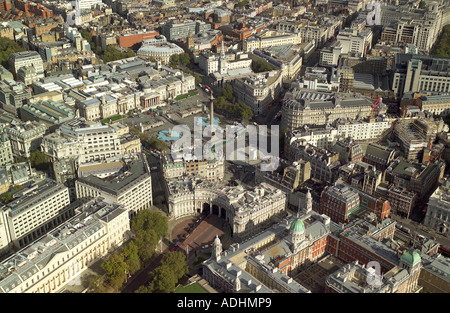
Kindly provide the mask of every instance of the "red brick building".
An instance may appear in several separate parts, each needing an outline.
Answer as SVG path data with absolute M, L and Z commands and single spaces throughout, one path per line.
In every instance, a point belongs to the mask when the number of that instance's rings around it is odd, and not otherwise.
M 333 222 L 337 223 L 343 223 L 347 222 L 350 216 L 359 210 L 360 205 L 360 201 L 359 194 L 347 185 L 340 183 L 341 184 L 336 183 L 335 185 L 326 187 L 323 191 L 321 195 L 319 210 L 319 214 L 324 214 L 330 217 Z
M 33 16 L 40 16 L 44 18 L 48 18 L 53 16 L 53 11 L 51 10 L 39 3 L 36 3 L 25 0 L 16 0 L 15 3 L 15 8 L 19 10 L 25 12 L 26 17 Z
M 7 11 L 12 9 L 12 7 L 11 0 L 0 0 L 0 11 Z
M 159 35 L 159 33 L 155 31 L 151 31 L 153 32 L 138 33 L 134 33 L 119 35 L 118 38 L 118 42 L 119 46 L 125 48 L 129 48 L 133 46 L 138 43 L 141 43 L 143 40 L 152 39 Z
M 398 259 L 401 252 L 390 248 L 380 241 L 386 238 L 393 238 L 395 230 L 395 222 L 389 220 L 385 220 L 381 222 L 371 221 L 373 222 L 364 221 L 360 221 L 354 225 L 342 231 L 339 235 L 331 234 L 328 237 L 327 252 L 347 263 L 357 261 L 363 264 L 366 264 L 372 261 L 376 261 L 380 263 L 382 273 L 385 273 L 398 264 Z

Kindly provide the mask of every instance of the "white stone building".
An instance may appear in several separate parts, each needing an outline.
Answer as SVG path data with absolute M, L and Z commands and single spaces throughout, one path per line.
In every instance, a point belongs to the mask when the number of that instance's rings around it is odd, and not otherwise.
M 45 124 L 36 122 L 17 122 L 13 121 L 11 125 L 5 128 L 5 131 L 9 138 L 11 145 L 12 152 L 15 159 L 22 158 L 29 158 L 32 152 L 38 149 L 42 141 L 44 135 L 48 127 Z
M 232 230 L 233 236 L 240 238 L 247 238 L 252 235 L 258 233 L 272 222 L 274 217 L 279 216 L 284 214 L 286 209 L 287 197 L 285 193 L 278 189 L 265 183 L 258 185 L 252 190 L 248 190 L 241 186 L 234 187 L 226 186 L 220 183 L 212 183 L 208 181 L 196 182 L 195 178 L 191 177 L 187 177 L 184 179 L 168 180 L 165 185 L 169 208 L 169 216 L 174 219 L 198 214 L 202 212 L 214 214 L 224 218 L 229 224 Z
M 121 155 L 121 148 L 120 139 L 115 129 L 107 125 L 102 125 L 101 123 L 89 122 L 82 118 L 78 118 L 63 124 L 54 133 L 44 136 L 41 145 L 41 151 L 49 156 L 54 160 L 59 159 L 70 158 L 77 159 L 79 163 L 83 163 L 96 160 L 102 160 Z
M 18 79 L 19 75 L 19 70 L 23 68 L 25 69 L 32 68 L 35 75 L 37 79 L 43 78 L 45 76 L 44 73 L 43 60 L 39 53 L 35 51 L 25 51 L 23 52 L 17 52 L 11 54 L 8 61 L 15 78 Z
M 145 156 L 141 154 L 136 154 L 120 162 L 120 165 L 110 171 L 107 175 L 103 175 L 103 167 L 108 166 L 108 162 L 94 163 L 89 166 L 90 172 L 85 170 L 83 176 L 79 176 L 75 183 L 76 199 L 91 199 L 99 196 L 121 204 L 129 213 L 132 217 L 139 211 L 145 209 L 149 209 L 153 204 L 150 170 Z
M 242 102 L 250 107 L 255 115 L 262 114 L 268 111 L 268 106 L 277 98 L 282 89 L 283 77 L 281 71 L 278 70 L 262 73 L 234 80 L 233 85 L 233 90 L 237 100 Z
M 137 55 L 142 57 L 149 58 L 153 58 L 156 60 L 160 60 L 163 64 L 167 64 L 170 62 L 170 58 L 174 55 L 185 53 L 183 49 L 174 43 L 169 43 L 164 35 L 159 35 L 152 39 L 148 39 L 143 41 L 141 46 L 137 52 Z
M 447 181 L 436 189 L 429 199 L 428 204 L 426 215 L 424 221 L 424 225 L 431 227 L 439 233 L 450 235 L 450 181 Z
M 247 52 L 251 52 L 256 49 L 261 50 L 270 47 L 288 45 L 293 45 L 302 43 L 301 37 L 297 34 L 281 34 L 277 33 L 272 36 L 266 36 L 254 35 L 251 37 L 246 39 L 243 43 L 243 51 Z
M 198 56 L 199 66 L 207 75 L 218 72 L 218 73 L 223 74 L 230 70 L 244 68 L 249 68 L 252 62 L 247 53 L 243 52 L 229 53 L 225 53 L 225 50 L 222 45 L 221 53 L 219 55 L 218 53 L 202 52 Z
M 192 175 L 200 179 L 206 179 L 210 181 L 222 181 L 224 177 L 224 171 L 225 167 L 223 158 L 216 158 L 212 160 L 204 159 L 198 160 L 193 156 L 192 152 L 188 154 L 183 154 L 181 151 L 177 153 L 172 152 L 168 154 L 163 154 L 161 157 L 161 162 L 162 172 L 165 179 L 170 179 L 181 178 L 185 176 L 190 176 Z
M 106 255 L 111 249 L 120 246 L 124 241 L 126 232 L 130 230 L 130 222 L 127 210 L 121 206 L 103 199 L 97 199 L 77 208 L 79 214 L 50 232 L 35 242 L 25 247 L 0 263 L 0 290 L 5 293 L 57 293 L 63 290 L 64 286 L 78 278 L 93 263 Z
M 31 187 L 18 192 L 17 198 L 2 208 L 0 216 L 1 221 L 0 234 L 1 249 L 5 249 L 12 245 L 21 248 L 35 240 L 46 233 L 50 229 L 58 225 L 63 221 L 73 216 L 73 209 L 69 207 L 70 201 L 68 188 L 62 184 L 59 184 L 54 181 L 49 179 L 35 184 Z
M 294 87 L 285 94 L 282 109 L 281 130 L 289 129 L 293 129 L 307 125 L 322 125 L 331 124 L 339 119 L 360 119 L 370 116 L 372 109 L 372 100 L 367 97 L 355 94 L 332 92 L 325 92 Z

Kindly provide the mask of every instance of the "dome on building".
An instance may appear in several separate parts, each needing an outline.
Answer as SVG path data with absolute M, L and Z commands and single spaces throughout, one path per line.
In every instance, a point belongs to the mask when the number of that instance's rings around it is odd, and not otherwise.
M 305 227 L 303 221 L 299 218 L 297 218 L 297 219 L 293 221 L 290 227 L 290 230 L 295 233 L 299 232 L 303 232 L 305 229 Z
M 414 264 L 421 261 L 421 257 L 420 257 L 419 253 L 414 250 L 415 251 L 408 251 L 404 254 L 402 255 L 401 259 L 411 264 Z

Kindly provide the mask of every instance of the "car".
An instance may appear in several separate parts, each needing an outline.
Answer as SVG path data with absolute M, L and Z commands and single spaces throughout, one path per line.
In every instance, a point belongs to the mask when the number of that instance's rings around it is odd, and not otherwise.
M 152 167 L 151 170 L 157 170 L 159 168 L 155 166 L 156 167 Z

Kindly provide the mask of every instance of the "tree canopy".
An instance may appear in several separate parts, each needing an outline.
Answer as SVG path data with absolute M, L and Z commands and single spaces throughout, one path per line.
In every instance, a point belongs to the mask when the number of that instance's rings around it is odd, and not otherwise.
M 149 273 L 150 284 L 147 292 L 158 293 L 168 293 L 172 292 L 175 288 L 178 281 L 174 272 L 169 266 L 163 266 L 158 267 Z
M 191 60 L 191 58 L 189 54 L 187 53 L 183 53 L 179 55 L 179 57 L 180 63 L 186 66 L 186 65 L 190 64 Z
M 113 46 L 108 46 L 104 52 L 100 57 L 105 63 L 106 63 L 122 59 L 129 58 L 135 56 L 135 53 L 131 50 L 127 50 L 126 52 L 122 52 L 118 50 Z
M 163 214 L 159 212 L 152 212 L 149 210 L 141 210 L 132 220 L 132 229 L 135 234 L 135 238 L 123 245 L 120 251 L 116 251 L 105 260 L 101 265 L 105 273 L 105 277 L 99 276 L 92 279 L 89 283 L 90 292 L 101 292 L 119 290 L 123 285 L 129 274 L 133 275 L 141 269 L 141 264 L 149 260 L 154 254 L 158 243 L 161 238 L 166 235 L 168 230 L 167 217 Z M 174 255 L 165 259 L 164 264 L 169 265 L 174 269 L 173 277 L 178 280 L 178 276 L 186 269 L 183 265 L 181 256 Z M 164 284 L 154 288 L 163 288 Z
M 14 41 L 8 38 L 2 37 L 0 37 L 0 64 L 4 66 L 6 68 L 8 68 L 8 62 L 9 56 L 13 53 L 17 52 L 26 51 Z
M 36 150 L 30 153 L 30 162 L 32 167 L 37 169 L 38 170 L 49 170 L 51 164 L 48 156 L 39 150 Z
M 165 237 L 168 231 L 168 222 L 167 217 L 160 212 L 153 212 L 149 210 L 140 210 L 132 220 L 131 228 L 135 233 L 141 230 L 145 231 L 154 230 L 158 237 Z
M 177 280 L 181 279 L 184 275 L 188 273 L 188 268 L 186 262 L 186 257 L 183 253 L 179 251 L 175 251 L 175 252 L 170 253 L 163 256 L 161 263 L 164 266 L 168 266 L 174 273 Z
M 163 141 L 154 136 L 153 136 L 146 141 L 150 148 L 152 148 L 156 149 L 160 151 L 164 151 L 168 150 L 168 145 Z
M 105 271 L 105 272 L 108 277 L 109 284 L 116 289 L 120 288 L 123 284 L 126 278 L 129 269 L 124 259 L 123 254 L 116 252 L 110 256 L 103 262 L 101 266 Z
M 128 268 L 130 274 L 133 274 L 140 270 L 140 260 L 138 252 L 138 247 L 135 241 L 130 241 L 132 242 L 127 243 L 122 250 L 122 254 L 124 258 L 124 262 L 127 264 Z
M 235 101 L 233 88 L 231 84 L 226 84 L 224 88 L 222 89 L 222 93 L 226 100 L 232 103 L 236 102 Z
M 155 136 L 150 136 L 148 133 L 144 132 L 140 132 L 139 128 L 133 126 L 131 127 L 130 128 L 130 133 L 134 135 L 139 137 L 143 145 L 151 149 L 156 149 L 160 151 L 167 151 L 169 148 L 166 142 L 160 140 Z
M 434 56 L 450 57 L 450 25 L 448 25 L 444 27 L 439 39 L 433 50 L 435 50 L 430 54 Z
M 251 64 L 251 69 L 255 72 L 257 73 L 269 71 L 273 70 L 273 68 L 270 64 L 265 61 L 261 59 L 256 59 L 258 60 L 253 60 Z
M 149 273 L 149 282 L 150 282 L 148 286 L 141 286 L 135 293 L 169 293 L 174 291 L 178 281 L 188 272 L 188 268 L 186 262 L 186 258 L 183 252 L 173 252 L 164 255 L 161 261 L 161 265 Z
M 234 117 L 243 120 L 250 120 L 253 115 L 252 109 L 247 105 L 239 101 L 233 103 L 227 100 L 225 96 L 219 96 L 217 99 L 215 106 L 218 110 L 226 112 L 230 114 Z
M 144 261 L 145 261 L 151 258 L 160 239 L 166 236 L 168 229 L 168 221 L 166 216 L 159 212 L 153 212 L 149 210 L 143 210 L 138 212 L 136 216 L 133 218 L 131 226 L 132 231 L 137 235 L 135 240 L 138 251 L 139 258 Z

